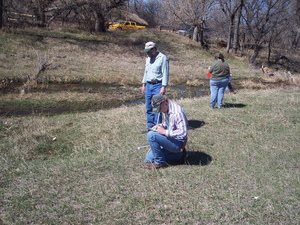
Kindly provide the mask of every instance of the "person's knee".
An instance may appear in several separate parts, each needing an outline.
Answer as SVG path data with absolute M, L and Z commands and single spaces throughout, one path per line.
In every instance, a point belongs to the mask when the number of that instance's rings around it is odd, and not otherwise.
M 149 131 L 147 135 L 147 140 L 154 141 L 155 139 L 156 132 L 154 131 Z

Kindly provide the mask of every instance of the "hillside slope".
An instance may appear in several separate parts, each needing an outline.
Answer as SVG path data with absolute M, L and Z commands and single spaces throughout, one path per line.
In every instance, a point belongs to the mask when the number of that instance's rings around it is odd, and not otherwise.
M 170 60 L 170 84 L 173 85 L 199 79 L 206 79 L 207 68 L 213 60 L 213 55 L 218 51 L 223 51 L 223 49 L 216 49 L 212 48 L 207 52 L 196 43 L 189 39 L 170 32 L 162 32 L 147 30 L 132 32 L 109 32 L 105 34 L 95 35 L 77 32 L 59 32 L 40 30 L 31 30 L 27 31 L 21 30 L 14 33 L 2 33 L 0 39 L 1 49 L 0 51 L 1 65 L 0 77 L 9 77 L 20 78 L 34 75 L 38 69 L 39 63 L 39 58 L 43 60 L 47 60 L 47 67 L 45 71 L 41 76 L 48 77 L 57 81 L 67 82 L 81 80 L 88 82 L 113 83 L 124 84 L 140 84 L 142 78 L 146 54 L 142 51 L 145 43 L 150 40 L 156 42 L 159 50 L 168 56 Z M 245 58 L 224 54 L 230 65 L 235 78 L 252 78 L 261 75 L 261 70 L 255 69 L 249 67 Z

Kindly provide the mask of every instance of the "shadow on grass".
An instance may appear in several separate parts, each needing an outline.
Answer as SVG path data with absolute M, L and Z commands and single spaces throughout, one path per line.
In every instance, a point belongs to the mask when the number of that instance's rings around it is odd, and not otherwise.
M 44 40 L 44 38 L 51 38 L 56 39 L 67 40 L 66 42 L 71 43 L 69 44 L 73 44 L 75 43 L 71 41 L 76 41 L 77 44 L 85 44 L 89 43 L 94 44 L 106 44 L 110 43 L 109 41 L 93 39 L 91 38 L 77 36 L 75 36 L 79 34 L 77 33 L 60 32 L 54 31 L 50 31 L 40 30 L 39 32 L 35 31 L 27 30 L 19 30 L 14 32 L 15 34 L 24 35 L 31 37 L 31 40 L 40 42 Z
M 189 130 L 193 130 L 201 127 L 205 125 L 205 122 L 204 121 L 194 120 L 188 120 L 188 128 Z
M 188 151 L 187 154 L 186 160 L 186 164 L 190 165 L 194 165 L 205 166 L 209 164 L 213 160 L 211 156 L 203 152 Z
M 226 103 L 222 106 L 225 108 L 242 108 L 247 106 L 244 104 L 236 104 L 230 103 Z
M 203 152 L 189 151 L 187 151 L 187 154 L 185 159 L 183 160 L 185 161 L 168 162 L 169 165 L 174 166 L 186 165 L 197 166 L 204 166 L 209 165 L 212 160 L 212 157 L 209 155 Z

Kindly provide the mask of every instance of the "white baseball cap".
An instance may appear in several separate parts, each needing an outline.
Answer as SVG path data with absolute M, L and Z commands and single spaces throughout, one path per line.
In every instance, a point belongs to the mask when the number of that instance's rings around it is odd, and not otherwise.
M 155 43 L 151 41 L 149 43 L 148 41 L 145 45 L 145 47 L 144 52 L 148 52 L 149 51 L 153 48 L 156 47 L 156 43 Z

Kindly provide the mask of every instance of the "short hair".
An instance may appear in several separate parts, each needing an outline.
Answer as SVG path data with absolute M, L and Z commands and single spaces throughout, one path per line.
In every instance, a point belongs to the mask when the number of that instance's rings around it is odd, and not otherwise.
M 221 59 L 223 62 L 224 58 L 223 54 L 219 53 L 216 53 L 215 55 L 215 59 Z

